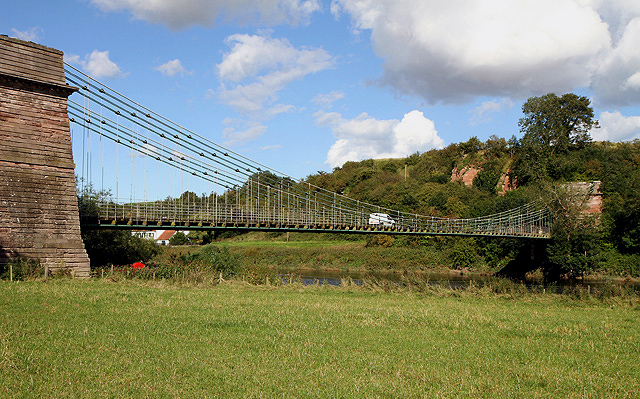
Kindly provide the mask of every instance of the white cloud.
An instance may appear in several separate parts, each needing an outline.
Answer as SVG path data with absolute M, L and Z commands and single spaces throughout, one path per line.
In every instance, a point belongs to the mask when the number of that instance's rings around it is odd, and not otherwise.
M 109 59 L 109 51 L 100 52 L 95 50 L 90 54 L 86 55 L 83 59 L 76 55 L 69 54 L 64 56 L 65 62 L 78 65 L 88 74 L 94 78 L 98 79 L 103 78 L 117 78 L 126 76 L 114 62 Z
M 510 97 L 516 99 L 553 92 L 565 92 L 593 86 L 595 97 L 606 103 L 639 103 L 640 97 L 633 75 L 640 71 L 640 53 L 636 50 L 640 39 L 637 26 L 640 15 L 640 2 L 633 0 L 522 0 L 467 1 L 409 0 L 384 1 L 373 0 L 333 0 L 331 10 L 336 16 L 347 13 L 356 29 L 370 31 L 374 52 L 384 60 L 384 72 L 380 81 L 402 93 L 419 96 L 430 102 L 467 102 L 478 96 Z
M 186 74 L 190 74 L 190 72 L 186 70 L 179 59 L 173 59 L 159 66 L 155 69 L 162 73 L 164 75 L 169 77 L 173 77 L 174 75 L 179 74 L 183 76 Z
M 625 105 L 640 102 L 640 54 L 638 47 L 640 40 L 640 17 L 636 17 L 628 23 L 624 29 L 621 37 L 616 46 L 602 62 L 593 83 L 596 104 L 604 104 Z
M 24 31 L 20 31 L 14 28 L 11 30 L 15 37 L 21 40 L 27 41 L 36 42 L 40 39 L 40 35 L 43 31 L 43 29 L 39 27 L 33 27 Z
M 97 78 L 109 77 L 110 78 L 122 76 L 123 74 L 119 67 L 114 62 L 109 59 L 109 51 L 100 52 L 95 49 L 86 59 L 85 69 L 92 77 Z
M 592 138 L 597 141 L 627 141 L 629 140 L 640 139 L 640 116 L 636 116 L 624 117 L 619 111 L 611 112 L 604 111 L 600 115 L 599 122 L 601 127 L 598 129 L 592 129 L 591 134 Z
M 231 146 L 243 142 L 253 140 L 261 136 L 266 132 L 267 128 L 266 126 L 256 121 L 246 121 L 235 119 L 227 118 L 223 123 L 228 126 L 223 131 L 223 136 L 226 140 L 224 145 Z
M 636 73 L 632 75 L 627 79 L 626 80 L 623 86 L 623 89 L 627 90 L 628 89 L 640 89 L 640 72 L 636 72 Z
M 502 110 L 511 108 L 514 105 L 512 101 L 508 99 L 492 99 L 494 100 L 484 101 L 477 107 L 471 111 L 472 116 L 469 120 L 469 124 L 472 126 L 491 122 L 493 115 L 502 111 Z
M 418 151 L 425 151 L 435 148 L 443 148 L 444 142 L 438 135 L 433 122 L 424 116 L 422 112 L 415 110 L 404 115 L 403 120 L 378 120 L 364 113 L 351 120 L 344 119 L 340 113 L 319 111 L 314 116 L 319 126 L 330 126 L 337 140 L 330 149 L 327 155 L 326 163 L 332 167 L 340 166 L 348 161 L 356 161 L 371 158 L 395 158 L 407 156 Z
M 284 23 L 294 25 L 307 23 L 312 14 L 322 8 L 319 0 L 183 0 L 179 1 L 171 0 L 91 0 L 91 2 L 105 12 L 128 10 L 135 18 L 165 25 L 173 29 L 180 29 L 195 25 L 210 26 L 221 19 L 230 22 L 234 21 L 241 24 L 254 23 L 265 25 L 274 25 Z
M 83 61 L 78 55 L 77 55 L 65 53 L 63 56 L 64 63 L 65 62 L 69 64 L 80 65 L 84 62 Z
M 278 92 L 294 81 L 302 79 L 307 75 L 315 73 L 333 66 L 334 62 L 333 58 L 323 49 L 295 48 L 285 39 L 274 39 L 267 36 L 236 34 L 227 38 L 226 43 L 232 47 L 230 51 L 224 54 L 222 62 L 217 65 L 218 73 L 222 83 L 218 92 L 218 98 L 224 103 L 231 106 L 238 111 L 263 118 L 267 118 L 279 113 L 291 111 L 294 107 L 290 105 L 276 104 L 278 97 Z
M 345 98 L 345 93 L 341 91 L 333 91 L 327 94 L 317 94 L 312 101 L 321 107 L 330 108 L 334 102 L 339 100 Z

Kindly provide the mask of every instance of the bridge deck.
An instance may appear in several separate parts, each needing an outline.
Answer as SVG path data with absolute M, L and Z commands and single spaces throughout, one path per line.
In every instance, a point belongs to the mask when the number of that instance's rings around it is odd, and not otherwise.
M 254 231 L 288 232 L 336 233 L 359 234 L 421 235 L 434 236 L 467 236 L 505 238 L 521 238 L 544 239 L 550 238 L 548 228 L 541 228 L 536 231 L 521 229 L 487 230 L 471 230 L 463 231 L 452 228 L 430 229 L 396 226 L 359 225 L 351 224 L 316 224 L 278 223 L 251 221 L 224 221 L 186 222 L 126 219 L 82 218 L 81 223 L 85 228 L 106 229 L 151 230 L 171 229 L 176 230 L 200 230 L 225 231 L 232 230 L 249 232 Z

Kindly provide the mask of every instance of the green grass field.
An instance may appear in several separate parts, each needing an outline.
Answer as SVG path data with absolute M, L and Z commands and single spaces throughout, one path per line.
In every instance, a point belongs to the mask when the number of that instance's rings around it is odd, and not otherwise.
M 0 282 L 0 398 L 45 397 L 219 397 L 223 398 L 320 397 L 360 398 L 365 397 L 476 397 L 635 398 L 640 396 L 640 308 L 637 296 L 579 299 L 551 294 L 500 295 L 477 288 L 464 291 L 435 290 L 429 294 L 402 290 L 390 291 L 352 287 L 254 287 L 235 282 L 200 288 L 134 281 L 113 283 L 108 280 L 75 281 L 64 279 L 43 282 Z

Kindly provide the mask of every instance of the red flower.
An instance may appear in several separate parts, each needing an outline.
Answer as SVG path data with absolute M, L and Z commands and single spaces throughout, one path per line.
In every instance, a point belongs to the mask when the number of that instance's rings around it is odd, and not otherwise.
M 132 267 L 135 269 L 141 269 L 145 267 L 145 264 L 141 262 L 137 262 L 133 263 Z

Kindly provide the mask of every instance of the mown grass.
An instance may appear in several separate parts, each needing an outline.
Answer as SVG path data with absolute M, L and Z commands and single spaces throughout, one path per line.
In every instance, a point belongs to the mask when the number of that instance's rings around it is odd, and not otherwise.
M 133 281 L 114 283 L 106 279 L 82 281 L 61 279 L 44 282 L 0 283 L 0 397 L 324 397 L 593 397 L 638 397 L 640 393 L 640 309 L 637 296 L 576 299 L 568 295 L 518 293 L 496 294 L 496 290 L 473 288 L 463 291 L 439 290 L 417 293 L 407 289 L 387 290 L 383 287 L 303 287 L 295 284 L 281 287 L 251 286 L 236 282 L 220 284 L 203 289 L 156 282 Z

